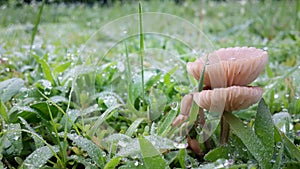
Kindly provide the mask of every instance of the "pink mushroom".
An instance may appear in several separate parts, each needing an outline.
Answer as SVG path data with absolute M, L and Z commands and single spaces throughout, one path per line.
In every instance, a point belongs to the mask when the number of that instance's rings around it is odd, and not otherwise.
M 221 112 L 225 111 L 230 112 L 237 110 L 245 109 L 254 104 L 258 102 L 262 97 L 263 92 L 262 88 L 258 87 L 233 86 L 232 87 L 224 88 L 218 88 L 211 90 L 204 90 L 200 92 L 196 93 L 193 94 L 193 98 L 197 105 L 204 109 L 208 110 L 212 112 Z
M 195 79 L 199 80 L 201 74 L 204 66 L 206 63 L 206 69 L 204 79 L 204 84 L 209 87 L 214 88 L 227 87 L 236 85 L 241 86 L 245 86 L 249 84 L 255 80 L 259 75 L 265 66 L 268 59 L 268 55 L 266 51 L 252 47 L 235 47 L 233 48 L 223 48 L 216 51 L 210 54 L 206 57 L 202 57 L 198 59 L 194 62 L 189 62 L 187 65 L 187 70 Z

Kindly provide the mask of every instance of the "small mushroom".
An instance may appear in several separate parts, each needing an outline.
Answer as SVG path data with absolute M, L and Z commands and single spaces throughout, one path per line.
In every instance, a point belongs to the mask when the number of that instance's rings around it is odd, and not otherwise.
M 268 59 L 268 55 L 266 51 L 252 47 L 235 47 L 233 48 L 223 48 L 216 51 L 210 54 L 206 57 L 202 57 L 198 59 L 194 62 L 189 62 L 187 65 L 187 70 L 195 79 L 199 80 L 202 71 L 205 64 L 206 64 L 206 69 L 204 77 L 204 84 L 212 88 L 216 88 L 234 86 L 234 85 L 241 86 L 245 86 L 249 84 L 255 80 L 259 75 L 265 66 Z
M 193 96 L 192 94 L 188 94 L 186 95 L 182 98 L 180 107 L 181 109 L 180 108 L 180 113 L 173 122 L 172 125 L 174 126 L 178 126 L 176 125 L 182 124 L 182 122 L 186 120 L 189 116 L 190 109 L 192 105 L 193 101 Z
M 232 87 L 224 88 L 218 88 L 211 90 L 204 90 L 200 92 L 196 93 L 193 94 L 193 98 L 197 105 L 204 109 L 208 110 L 212 112 L 221 112 L 225 111 L 230 112 L 237 110 L 245 109 L 252 105 L 256 103 L 262 98 L 263 90 L 262 88 L 258 87 L 235 86 L 230 86 Z

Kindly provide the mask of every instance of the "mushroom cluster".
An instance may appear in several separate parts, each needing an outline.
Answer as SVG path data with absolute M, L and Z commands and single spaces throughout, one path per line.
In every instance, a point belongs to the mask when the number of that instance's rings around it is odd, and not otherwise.
M 193 100 L 201 108 L 213 112 L 231 112 L 237 110 L 245 109 L 257 102 L 261 99 L 263 92 L 262 88 L 247 86 L 257 78 L 266 65 L 268 59 L 268 55 L 266 51 L 252 47 L 236 47 L 232 48 L 222 48 L 210 54 L 206 57 L 202 57 L 193 62 L 189 62 L 187 65 L 187 70 L 195 79 L 199 80 L 204 68 L 204 85 L 207 90 L 203 90 L 200 92 L 194 92 L 183 97 L 181 104 L 181 112 L 178 117 L 174 120 L 173 125 L 176 126 L 180 124 L 189 117 L 189 113 Z M 227 142 L 226 138 L 224 142 Z

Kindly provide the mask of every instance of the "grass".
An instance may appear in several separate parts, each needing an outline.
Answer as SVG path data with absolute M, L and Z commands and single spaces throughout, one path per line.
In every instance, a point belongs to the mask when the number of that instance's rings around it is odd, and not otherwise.
M 154 166 L 158 168 L 214 168 L 218 167 L 241 168 L 265 166 L 276 168 L 298 168 L 300 159 L 298 147 L 300 140 L 300 89 L 298 85 L 300 81 L 298 74 L 300 62 L 299 1 L 269 1 L 249 1 L 229 2 L 205 1 L 197 2 L 187 1 L 179 6 L 170 1 L 142 1 L 143 12 L 161 12 L 178 16 L 190 22 L 192 26 L 179 18 L 169 15 L 143 15 L 143 22 L 139 22 L 139 4 L 134 2 L 121 4 L 116 2 L 112 7 L 88 6 L 80 4 L 45 4 L 38 23 L 37 19 L 41 4 L 25 5 L 21 7 L 1 6 L 0 15 L 0 109 L 1 129 L 0 148 L 2 152 L 0 166 L 10 168 L 80 168 L 84 167 L 95 168 L 150 168 Z M 187 75 L 185 64 L 199 57 L 193 49 L 202 49 L 196 52 L 210 52 L 219 48 L 233 46 L 252 46 L 265 49 L 269 54 L 269 61 L 265 70 L 253 84 L 264 88 L 264 99 L 267 105 L 263 102 L 246 110 L 234 112 L 235 116 L 227 118 L 236 122 L 227 145 L 221 147 L 218 141 L 219 129 L 214 132 L 210 141 L 212 146 L 210 151 L 201 143 L 202 155 L 196 154 L 189 149 L 185 149 L 188 141 L 184 137 L 180 137 L 179 129 L 170 125 L 180 111 L 180 102 L 182 97 L 197 87 L 197 82 Z M 195 139 L 200 140 L 197 129 L 193 128 L 188 134 Z M 274 137 L 274 144 L 268 144 L 259 132 L 266 137 Z M 272 154 L 265 155 L 257 145 L 261 145 Z M 148 33 L 140 34 L 139 30 L 151 30 L 156 30 L 154 34 Z M 200 38 L 196 28 L 201 28 L 205 35 Z M 242 130 L 245 134 L 236 129 L 245 124 L 249 126 Z M 245 141 L 248 135 L 253 135 L 252 139 Z M 266 162 L 260 157 L 272 158 Z M 269 130 L 265 130 L 262 126 L 269 126 Z M 141 66 L 141 53 L 143 61 Z

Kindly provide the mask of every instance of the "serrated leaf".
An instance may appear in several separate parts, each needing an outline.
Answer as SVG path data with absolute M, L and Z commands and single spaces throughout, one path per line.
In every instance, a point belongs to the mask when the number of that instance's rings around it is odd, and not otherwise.
M 55 154 L 52 153 L 57 153 L 59 150 L 59 148 L 55 146 L 52 146 L 51 149 L 47 146 L 45 146 L 37 149 L 28 156 L 24 161 L 21 167 L 23 169 L 39 169 L 45 165 L 50 158 Z
M 115 169 L 119 164 L 121 160 L 121 157 L 116 157 L 112 158 L 105 166 L 104 169 Z
M 159 135 L 163 135 L 165 132 L 166 134 L 166 132 L 171 125 L 177 114 L 177 111 L 176 110 L 173 110 L 169 111 L 169 112 L 164 120 L 160 125 L 158 128 L 157 133 Z
M 219 159 L 227 159 L 228 157 L 228 155 L 229 151 L 227 147 L 221 146 L 222 147 L 218 147 L 208 152 L 204 157 L 205 160 L 208 161 L 214 162 L 215 161 Z
M 163 159 L 159 151 L 155 149 L 155 148 L 147 139 L 143 138 L 139 138 L 139 143 L 141 151 L 144 161 L 146 168 L 152 169 L 153 168 L 158 169 L 162 169 L 169 168 L 167 165 L 166 161 Z
M 265 150 L 265 154 L 264 158 L 265 161 L 269 161 L 272 159 L 274 148 L 274 126 L 271 114 L 263 98 L 261 100 L 259 103 L 256 116 L 255 123 L 254 127 L 256 135 L 257 135 L 263 145 Z
M 83 137 L 76 134 L 67 134 L 67 137 L 71 140 L 83 150 L 87 152 L 87 153 L 98 166 L 99 167 L 103 168 L 104 164 L 106 160 L 105 155 L 106 157 L 106 153 L 100 149 L 97 145 L 90 140 L 87 140 L 89 139 Z
M 0 101 L 1 99 L 4 103 L 5 102 L 9 100 L 15 95 L 17 94 L 22 87 L 24 87 L 24 81 L 22 79 L 18 78 L 14 78 L 1 82 L 0 83 Z

